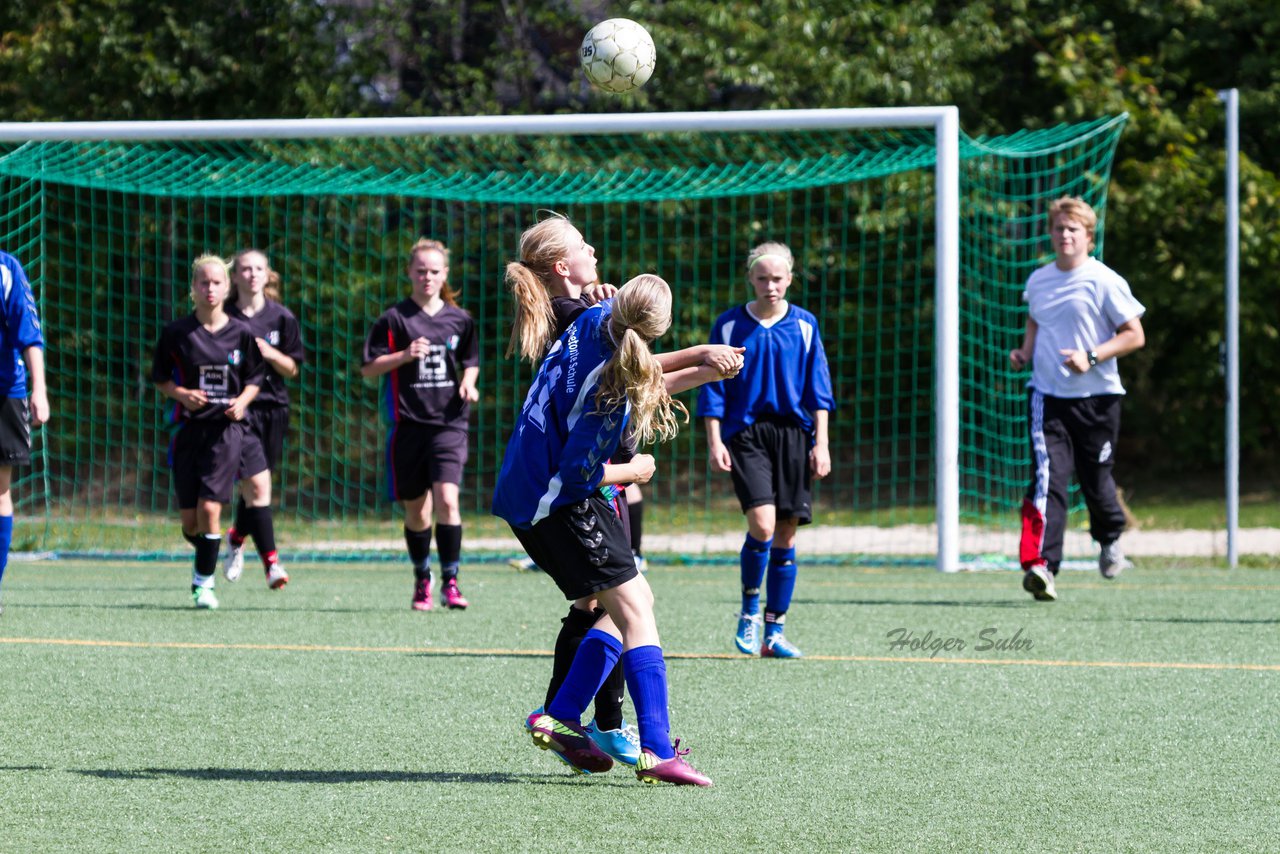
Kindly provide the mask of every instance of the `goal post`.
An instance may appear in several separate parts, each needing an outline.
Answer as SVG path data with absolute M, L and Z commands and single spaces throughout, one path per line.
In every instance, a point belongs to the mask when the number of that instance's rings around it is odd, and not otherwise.
M 148 456 L 163 437 L 158 405 L 136 365 L 162 324 L 182 308 L 188 254 L 261 245 L 285 276 L 285 302 L 299 314 L 319 357 L 299 381 L 292 448 L 303 458 L 283 472 L 285 503 L 296 510 L 297 527 L 364 527 L 390 515 L 378 500 L 377 439 L 362 432 L 376 409 L 346 365 L 378 310 L 403 295 L 402 257 L 415 233 L 443 237 L 455 252 L 454 275 L 464 275 L 463 300 L 486 336 L 484 380 L 498 392 L 472 429 L 477 484 L 467 510 L 482 512 L 505 424 L 529 371 L 499 356 L 509 319 L 499 269 L 539 208 L 565 209 L 602 250 L 609 279 L 621 282 L 651 263 L 677 287 L 678 332 L 670 346 L 704 340 L 711 317 L 747 296 L 740 266 L 751 241 L 780 238 L 798 250 L 796 301 L 817 314 L 845 397 L 833 419 L 837 471 L 820 488 L 819 510 L 849 508 L 859 553 L 927 557 L 941 571 L 955 571 L 976 555 L 1007 548 L 1016 474 L 1025 464 L 1009 422 L 1018 383 L 996 360 L 1009 336 L 1021 281 L 1047 248 L 1038 218 L 1051 197 L 1071 192 L 1103 207 L 1111 159 L 1124 117 L 987 139 L 964 137 L 955 107 L 689 113 L 155 122 L 0 123 L 0 246 L 21 246 L 50 332 L 51 368 L 61 376 L 91 375 L 94 383 L 44 431 L 41 477 L 53 475 L 42 499 L 53 520 L 171 513 L 163 467 Z M 689 436 L 671 452 L 681 469 L 677 487 L 658 487 L 659 503 L 683 507 L 688 528 L 720 526 L 732 492 L 705 473 L 705 456 Z M 67 289 L 91 281 L 135 338 L 89 315 Z M 905 545 L 898 525 L 924 519 L 931 545 Z M 968 544 L 969 529 L 1002 527 L 1003 545 Z M 101 359 L 58 354 L 70 341 L 102 348 Z M 133 384 L 131 402 L 111 398 L 123 375 Z M 722 550 L 707 538 L 685 556 Z

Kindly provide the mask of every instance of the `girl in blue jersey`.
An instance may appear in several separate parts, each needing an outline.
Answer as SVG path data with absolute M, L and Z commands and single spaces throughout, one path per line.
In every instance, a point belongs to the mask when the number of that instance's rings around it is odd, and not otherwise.
M 13 466 L 31 464 L 31 428 L 46 423 L 50 417 L 44 365 L 44 343 L 33 294 L 25 272 L 18 259 L 0 250 L 0 355 L 0 429 L 0 581 L 5 573 L 12 538 L 14 506 L 10 489 Z
M 172 417 L 178 426 L 169 451 L 184 538 L 195 548 L 192 588 L 194 606 L 203 609 L 218 608 L 213 581 L 221 543 L 220 518 L 222 506 L 230 501 L 238 471 L 249 478 L 268 468 L 261 445 L 246 423 L 248 409 L 264 381 L 265 364 L 249 327 L 228 315 L 224 304 L 230 290 L 228 268 L 222 258 L 205 254 L 194 261 L 191 293 L 195 312 L 164 327 L 155 349 L 151 377 L 161 393 L 176 402 Z
M 554 342 L 591 306 L 618 293 L 612 285 L 598 283 L 595 250 L 567 218 L 554 214 L 524 231 L 519 242 L 519 260 L 508 265 L 505 278 L 514 300 L 514 322 L 507 355 L 517 352 L 537 366 Z M 617 761 L 634 766 L 641 750 L 635 728 L 626 724 L 623 717 L 624 679 L 621 666 L 614 668 L 594 699 L 595 716 L 585 728 L 596 744 Z M 598 618 L 599 603 L 592 597 L 574 602 L 563 620 L 556 640 L 552 674 L 543 707 L 549 704 L 563 682 L 580 643 Z M 735 376 L 742 363 L 741 352 L 719 345 L 704 345 L 656 356 L 665 373 L 706 365 L 718 371 L 717 378 Z M 636 550 L 636 533 L 630 497 L 620 494 L 614 500 L 634 554 Z M 626 463 L 637 450 L 634 436 L 626 435 L 609 462 Z M 626 491 L 640 491 L 633 483 Z M 645 571 L 639 560 L 636 567 Z
M 622 464 L 609 463 L 627 429 L 644 443 L 673 438 L 683 407 L 669 395 L 721 375 L 706 365 L 665 373 L 648 344 L 666 331 L 671 321 L 671 291 L 658 276 L 642 275 L 625 284 L 616 297 L 584 311 L 549 349 L 527 396 L 505 454 L 495 489 L 493 513 L 506 520 L 525 549 L 575 604 L 598 600 L 604 609 L 580 643 L 564 681 L 544 711 L 531 714 L 526 724 L 538 746 L 554 750 L 578 769 L 593 772 L 608 770 L 614 761 L 598 747 L 581 725 L 581 716 L 616 663 L 621 660 L 638 719 L 641 750 L 635 768 L 640 780 L 706 786 L 712 782 L 683 759 L 687 752 L 670 743 L 666 670 L 653 611 L 653 594 L 644 576 L 637 571 L 613 497 L 622 484 L 648 481 L 657 469 L 653 456 L 641 453 Z
M 756 298 L 721 315 L 712 326 L 711 341 L 747 347 L 742 375 L 732 383 L 714 382 L 701 388 L 696 411 L 705 421 L 711 469 L 729 473 L 749 527 L 740 556 L 742 602 L 735 642 L 740 653 L 792 659 L 802 654 L 782 633 L 796 582 L 795 543 L 797 527 L 811 522 L 811 477 L 822 478 L 829 474 L 828 415 L 835 407 L 829 371 L 815 316 L 784 299 L 792 279 L 793 255 L 787 246 L 769 241 L 752 249 L 747 258 L 747 277 Z M 764 635 L 761 639 L 760 590 L 767 572 Z
M 297 376 L 305 356 L 298 319 L 280 303 L 279 276 L 271 268 L 265 253 L 255 249 L 245 249 L 235 254 L 231 266 L 233 290 L 227 309 L 229 315 L 244 322 L 253 331 L 259 352 L 267 364 L 262 390 L 249 408 L 247 423 L 263 448 L 269 468 L 251 478 L 242 478 L 234 522 L 227 534 L 228 549 L 223 568 L 224 576 L 229 582 L 237 581 L 243 569 L 245 540 L 251 536 L 262 561 L 267 585 L 276 591 L 288 583 L 289 577 L 278 558 L 271 507 L 271 474 L 281 463 L 290 414 L 289 393 L 284 381 Z

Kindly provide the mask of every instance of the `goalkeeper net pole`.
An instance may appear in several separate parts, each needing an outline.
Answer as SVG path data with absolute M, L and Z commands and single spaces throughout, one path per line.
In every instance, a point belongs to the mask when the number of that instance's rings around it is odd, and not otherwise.
M 377 407 L 351 371 L 369 322 L 403 294 L 402 253 L 420 234 L 444 238 L 453 251 L 455 276 L 482 335 L 482 388 L 494 391 L 473 414 L 468 524 L 481 526 L 508 426 L 529 378 L 527 369 L 500 356 L 511 318 L 500 276 L 520 230 L 548 207 L 566 212 L 604 252 L 611 281 L 654 268 L 677 289 L 677 318 L 664 349 L 704 341 L 712 318 L 745 296 L 740 263 L 753 243 L 781 238 L 798 253 L 798 302 L 818 314 L 837 386 L 832 476 L 817 484 L 819 523 L 854 532 L 841 551 L 930 562 L 949 572 L 992 552 L 1012 553 L 1010 523 L 1025 476 L 1020 384 L 1000 358 L 1021 325 L 1020 283 L 1046 256 L 1042 211 L 1059 194 L 1081 195 L 1103 212 L 1111 159 L 1124 117 L 987 139 L 964 137 L 955 107 L 370 119 L 0 124 L 0 244 L 24 261 L 41 303 L 54 375 L 77 380 L 55 384 L 55 420 L 38 440 L 38 464 L 19 499 L 51 520 L 46 549 L 145 551 L 172 505 L 161 452 L 165 441 L 159 406 L 140 369 L 161 326 L 185 308 L 186 266 L 199 252 L 263 247 L 285 279 L 285 304 L 299 314 L 310 351 L 318 355 L 295 386 L 295 426 L 281 473 L 282 537 L 291 547 L 349 548 L 351 532 L 396 532 L 381 496 L 381 433 L 369 424 Z M 684 556 L 738 550 L 717 540 L 715 529 L 742 527 L 728 485 L 710 477 L 693 429 L 662 453 L 671 461 L 652 503 L 680 529 L 702 531 L 702 543 L 673 548 Z M 109 315 L 102 323 L 75 310 L 86 286 L 103 296 Z

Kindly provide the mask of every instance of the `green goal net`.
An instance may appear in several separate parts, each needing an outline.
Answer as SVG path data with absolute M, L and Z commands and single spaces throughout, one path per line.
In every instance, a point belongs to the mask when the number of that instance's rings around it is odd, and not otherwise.
M 409 247 L 421 235 L 439 238 L 451 248 L 451 282 L 479 326 L 482 400 L 473 409 L 470 457 L 463 485 L 465 546 L 471 554 L 515 555 L 514 541 L 487 512 L 507 433 L 531 378 L 531 368 L 503 356 L 512 317 L 501 275 L 520 234 L 544 209 L 566 213 L 596 248 L 603 279 L 619 284 L 639 272 L 656 271 L 674 286 L 677 316 L 660 350 L 703 342 L 717 314 L 750 298 L 743 265 L 748 248 L 767 239 L 788 242 L 798 259 L 790 299 L 817 314 L 840 406 L 831 421 L 833 472 L 815 491 L 815 527 L 803 533 L 801 551 L 927 561 L 935 553 L 935 141 L 933 128 L 755 131 L 365 136 L 323 139 L 0 142 L 0 247 L 21 258 L 33 283 L 47 338 L 53 420 L 35 435 L 36 462 L 15 477 L 19 548 L 76 553 L 183 554 L 166 460 L 165 406 L 147 377 L 152 348 L 163 324 L 189 311 L 189 264 L 198 254 L 260 247 L 282 277 L 283 302 L 300 318 L 309 359 L 290 389 L 295 403 L 285 462 L 275 479 L 278 538 L 297 556 L 401 551 L 399 512 L 385 497 L 384 440 L 377 393 L 358 374 L 364 334 L 377 314 L 409 292 L 403 271 Z M 1021 286 L 1030 271 L 1051 257 L 1043 216 L 1048 202 L 1063 194 L 1080 195 L 1100 210 L 1100 245 L 1112 155 L 1126 119 L 1114 118 L 960 142 L 960 350 L 959 543 L 968 559 L 1016 555 L 1017 509 L 1028 476 L 1023 387 L 1027 376 L 1010 370 L 1004 354 L 1021 339 Z M 645 489 L 647 551 L 688 558 L 738 550 L 743 524 L 728 478 L 708 471 L 702 426 L 694 421 L 659 456 L 659 475 Z

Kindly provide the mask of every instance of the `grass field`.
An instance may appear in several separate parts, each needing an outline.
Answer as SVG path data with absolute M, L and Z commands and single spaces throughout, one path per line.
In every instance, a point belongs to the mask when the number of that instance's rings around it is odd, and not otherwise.
M 463 570 L 470 611 L 411 613 L 409 572 L 398 563 L 291 565 L 294 582 L 281 593 L 269 593 L 251 571 L 239 585 L 220 584 L 221 610 L 196 613 L 189 604 L 189 564 L 60 561 L 12 563 L 4 582 L 5 610 L 0 619 L 0 744 L 0 851 L 591 851 L 632 847 L 647 851 L 1280 851 L 1280 782 L 1275 704 L 1280 691 L 1280 575 L 1273 570 L 1168 569 L 1146 563 L 1112 583 L 1086 572 L 1063 573 L 1059 603 L 1033 604 L 1014 573 L 940 575 L 929 570 L 803 566 L 788 633 L 809 655 L 800 661 L 767 661 L 730 655 L 737 570 L 731 566 L 655 566 L 650 573 L 669 659 L 674 733 L 693 749 L 690 759 L 717 781 L 712 790 L 645 787 L 623 769 L 579 779 L 529 742 L 519 723 L 546 687 L 552 641 L 565 605 L 547 578 L 486 564 Z M 965 649 L 894 648 L 899 628 L 922 640 L 959 638 Z M 983 635 L 1020 646 L 983 649 Z

